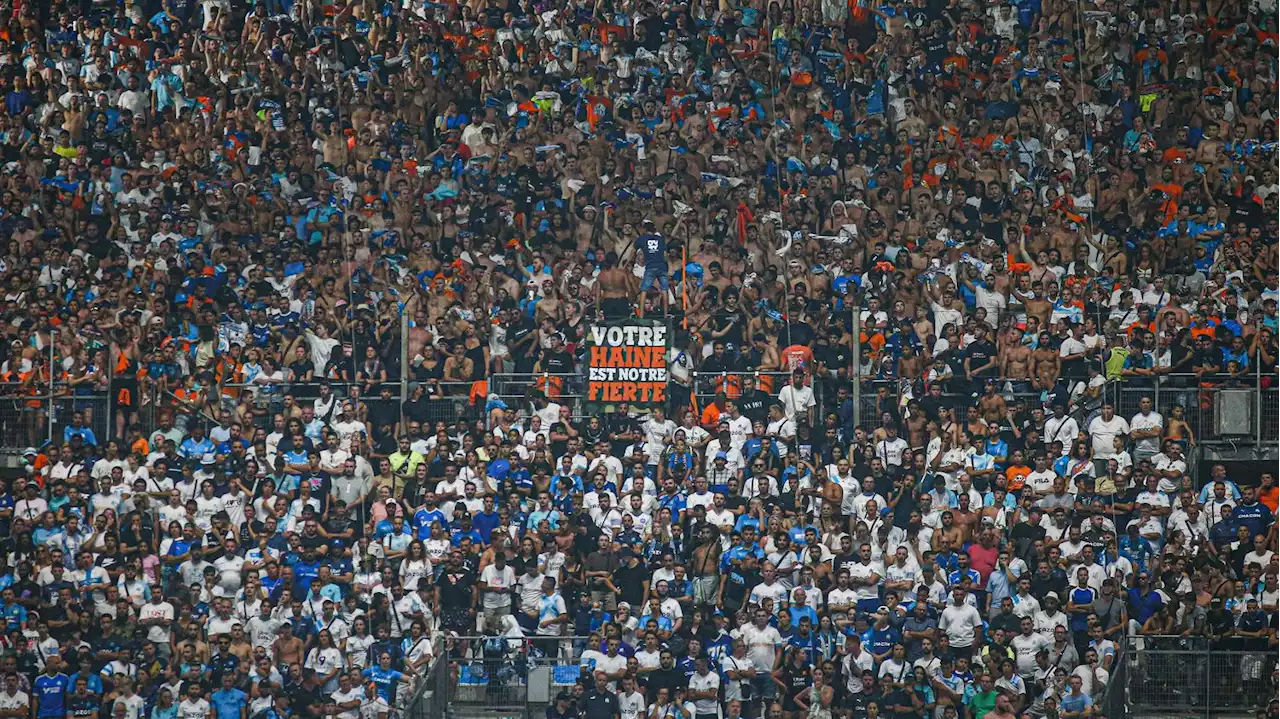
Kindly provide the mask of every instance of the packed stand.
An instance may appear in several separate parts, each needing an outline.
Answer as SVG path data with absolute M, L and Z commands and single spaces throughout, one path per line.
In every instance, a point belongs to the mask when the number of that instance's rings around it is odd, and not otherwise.
M 1 717 L 149 719 L 380 719 L 414 712 L 434 686 L 526 684 L 537 660 L 582 668 L 545 709 L 548 719 L 1080 718 L 1099 715 L 1129 647 L 1184 641 L 1269 656 L 1261 669 L 1222 679 L 1274 718 L 1277 609 L 1276 474 L 1246 483 L 1218 464 L 1201 477 L 1189 461 L 1220 388 L 1277 389 L 1276 3 L 952 2 L 542 3 L 61 2 L 4 6 L 0 277 L 5 291 L 0 440 L 22 450 L 24 472 L 0 492 Z M 587 412 L 581 402 L 589 327 L 655 317 L 673 329 L 664 402 Z M 1117 408 L 1106 389 L 1118 385 L 1142 395 L 1135 408 Z

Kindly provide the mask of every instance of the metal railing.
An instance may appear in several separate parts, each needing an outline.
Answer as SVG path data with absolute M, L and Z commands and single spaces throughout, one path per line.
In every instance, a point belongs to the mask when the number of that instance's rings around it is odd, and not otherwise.
M 1252 713 L 1275 699 L 1277 692 L 1274 676 L 1277 660 L 1276 648 L 1268 647 L 1266 639 L 1233 639 L 1213 640 L 1203 636 L 1163 636 L 1139 635 L 1128 638 L 1129 645 L 1122 678 L 1113 677 L 1113 683 L 1124 687 L 1121 713 L 1114 710 L 1107 716 L 1158 714 L 1209 717 Z
M 448 660 L 443 661 L 445 641 L 444 636 L 437 636 L 433 641 L 433 657 L 427 670 L 419 676 L 411 694 L 403 704 L 403 716 L 415 719 L 440 719 L 444 716 L 445 704 L 436 698 L 446 696 L 445 686 L 448 676 L 447 668 Z
M 112 403 L 108 394 L 102 391 L 76 395 L 64 382 L 37 386 L 23 383 L 0 383 L 0 450 L 16 453 L 28 446 L 39 447 L 47 441 L 62 442 L 77 413 L 81 415 L 83 426 L 90 430 L 94 439 L 100 444 L 114 434 L 114 419 L 111 415 Z
M 545 394 L 550 400 L 569 407 L 575 420 L 591 416 L 584 404 L 586 380 L 582 373 L 559 374 L 547 373 L 502 373 L 490 378 L 490 393 L 502 401 L 507 407 L 528 412 L 530 400 L 537 393 Z M 698 413 L 713 402 L 722 391 L 729 400 L 739 399 L 745 386 L 744 380 L 751 379 L 755 388 L 764 391 L 776 402 L 779 391 L 790 381 L 791 373 L 786 371 L 744 371 L 740 372 L 693 372 L 689 389 L 692 401 L 687 407 Z M 819 425 L 822 414 L 823 382 L 812 383 L 817 407 L 815 419 Z M 678 421 L 683 408 L 675 406 L 674 401 L 668 401 L 666 407 L 670 417 Z
M 541 708 L 552 702 L 560 690 L 570 688 L 577 683 L 580 670 L 578 660 L 588 638 L 572 636 L 553 637 L 452 636 L 445 638 L 431 668 L 424 676 L 411 699 L 406 703 L 405 716 L 411 719 L 436 719 L 483 707 L 487 713 L 526 717 L 538 716 Z
M 1162 414 L 1167 424 L 1176 405 L 1182 407 L 1183 417 L 1199 443 L 1227 443 L 1276 444 L 1280 429 L 1280 377 L 1255 373 L 1233 379 L 1217 378 L 1211 382 L 1201 382 L 1197 376 L 1188 374 L 1168 374 L 1134 380 L 1125 378 L 1108 381 L 1103 387 L 1101 399 L 1077 402 L 1069 410 L 1077 419 L 1082 429 L 1098 413 L 1104 400 L 1115 405 L 1116 414 L 1128 420 L 1139 412 L 1139 403 L 1143 397 L 1152 398 L 1154 409 Z M 860 403 L 852 421 L 869 429 L 879 426 L 884 411 L 901 417 L 902 380 L 863 379 Z M 1021 400 L 1029 410 L 1040 406 L 1049 412 L 1042 392 L 1010 391 L 1006 381 L 997 382 L 997 391 L 1010 407 Z M 943 391 L 942 398 L 947 406 L 957 408 L 958 421 L 964 422 L 964 409 L 975 404 L 972 392 Z M 923 396 L 923 387 L 917 381 L 912 388 L 915 398 Z M 1222 430 L 1232 426 L 1243 429 Z
M 1110 676 L 1108 682 L 1100 695 L 1093 698 L 1096 714 L 1112 719 L 1120 719 L 1126 716 L 1124 702 L 1126 694 L 1125 687 L 1128 680 L 1128 661 L 1130 654 L 1127 642 L 1122 641 L 1117 644 L 1115 658 L 1110 670 Z
M 587 417 L 583 403 L 585 396 L 586 378 L 580 373 L 501 373 L 490 376 L 488 389 L 490 396 L 495 397 L 510 409 L 518 409 L 524 411 L 527 416 L 531 399 L 540 392 L 553 402 L 570 407 L 575 419 Z

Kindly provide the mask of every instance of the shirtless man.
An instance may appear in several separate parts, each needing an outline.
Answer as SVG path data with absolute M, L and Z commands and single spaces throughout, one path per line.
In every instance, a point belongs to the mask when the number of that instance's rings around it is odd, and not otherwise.
M 1035 376 L 1043 386 L 1053 387 L 1059 375 L 1061 362 L 1059 354 L 1056 350 L 1049 346 L 1049 334 L 1045 332 L 1040 334 L 1040 341 L 1038 347 L 1032 354 Z
M 1024 393 L 1030 391 L 1031 383 L 1031 370 L 1032 350 L 1022 342 L 1023 338 L 1023 331 L 1015 327 L 1009 334 L 1011 345 L 1005 352 L 1001 362 L 1001 376 L 1010 380 L 1013 393 Z
M 956 521 L 955 510 L 946 510 L 942 516 L 942 523 L 934 533 L 932 537 L 934 551 L 937 552 L 949 547 L 953 551 L 958 552 L 962 547 L 965 535 L 964 531 Z
M 922 451 L 927 447 L 930 436 L 928 430 L 928 420 L 923 411 L 916 400 L 912 400 L 908 405 L 909 416 L 906 422 L 908 444 L 912 452 Z
M 719 584 L 719 564 L 723 546 L 719 537 L 719 531 L 714 525 L 704 524 L 704 536 L 699 538 L 699 544 L 694 549 L 691 557 L 690 570 L 693 575 L 694 589 L 694 601 L 699 604 L 709 604 L 714 602 Z
M 970 498 L 968 493 L 961 493 L 958 498 L 958 507 L 952 510 L 956 525 L 961 531 L 961 542 L 953 547 L 958 551 L 960 547 L 971 539 L 980 519 L 979 514 L 970 507 Z
M 985 384 L 983 393 L 979 399 L 980 415 L 985 423 L 1002 423 L 1009 413 L 1004 397 L 996 392 L 996 387 L 994 381 L 990 381 Z
M 272 647 L 274 662 L 278 667 L 282 664 L 290 665 L 302 662 L 304 646 L 302 640 L 292 634 L 292 625 L 287 619 L 278 629 L 278 636 Z
M 606 318 L 622 318 L 631 315 L 630 297 L 635 293 L 632 287 L 635 281 L 634 274 L 618 267 L 618 256 L 613 251 L 605 255 L 604 267 L 597 279 L 599 290 L 597 297 L 597 310 Z

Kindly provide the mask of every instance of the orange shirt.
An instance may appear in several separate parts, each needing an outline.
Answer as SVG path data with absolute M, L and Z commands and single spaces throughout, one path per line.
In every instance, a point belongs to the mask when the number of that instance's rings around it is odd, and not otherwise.
M 1011 492 L 1022 489 L 1025 485 L 1025 479 L 1032 471 L 1030 467 L 1026 466 L 1011 466 L 1006 469 L 1005 473 L 1007 484 L 1007 490 Z
M 811 369 L 814 359 L 813 351 L 808 347 L 801 345 L 792 345 L 783 349 L 780 354 L 783 367 L 789 370 L 803 369 L 807 371 Z
M 1267 490 L 1263 490 L 1259 489 L 1258 496 L 1259 501 L 1270 509 L 1274 515 L 1277 511 L 1277 505 L 1280 498 L 1280 490 L 1274 486 Z

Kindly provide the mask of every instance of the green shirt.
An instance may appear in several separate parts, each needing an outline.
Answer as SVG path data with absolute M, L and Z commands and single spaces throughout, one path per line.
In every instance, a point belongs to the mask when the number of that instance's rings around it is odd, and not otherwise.
M 973 719 L 982 719 L 989 713 L 995 710 L 998 693 L 994 689 L 984 693 L 975 691 L 968 700 L 967 703 L 973 714 Z

